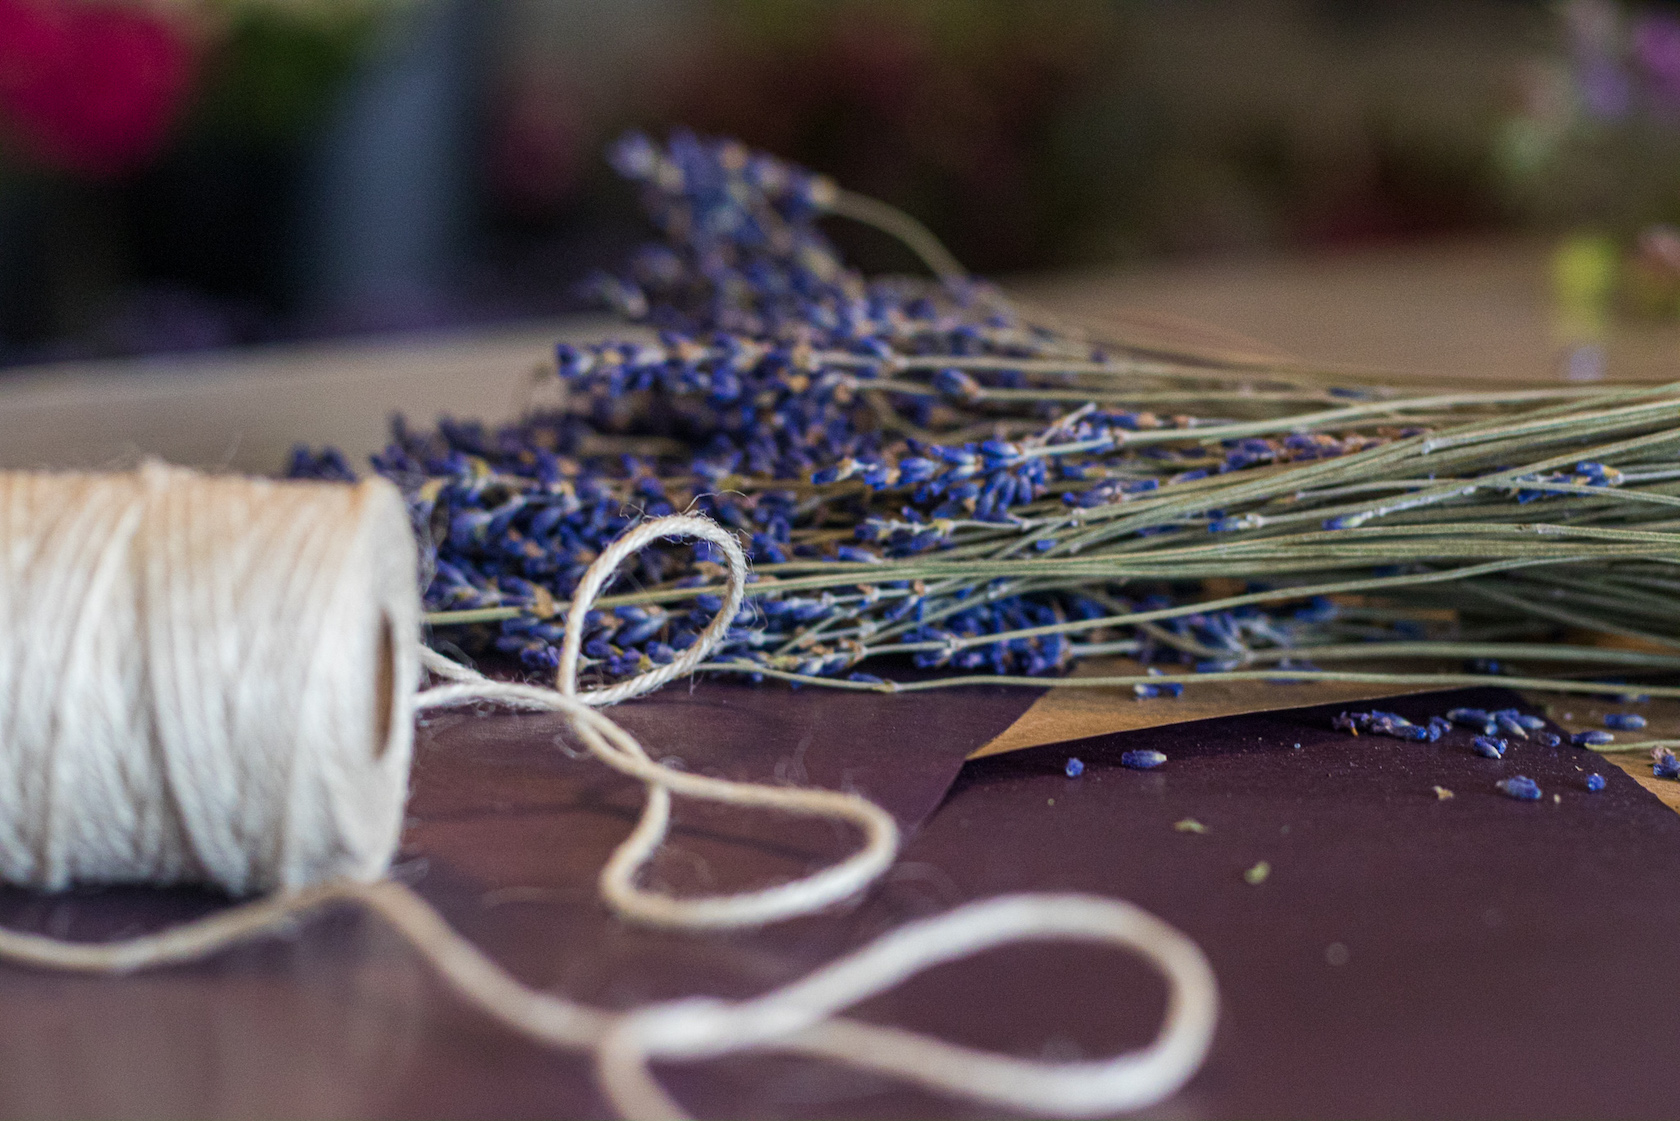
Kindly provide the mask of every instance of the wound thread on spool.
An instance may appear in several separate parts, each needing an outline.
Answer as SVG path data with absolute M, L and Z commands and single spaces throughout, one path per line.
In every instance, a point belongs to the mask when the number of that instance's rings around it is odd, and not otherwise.
M 152 463 L 126 474 L 0 473 L 0 879 L 52 891 L 76 882 L 207 882 L 239 895 L 299 887 L 331 878 L 378 879 L 395 852 L 407 790 L 420 615 L 413 539 L 399 492 L 380 479 L 349 486 L 210 476 Z

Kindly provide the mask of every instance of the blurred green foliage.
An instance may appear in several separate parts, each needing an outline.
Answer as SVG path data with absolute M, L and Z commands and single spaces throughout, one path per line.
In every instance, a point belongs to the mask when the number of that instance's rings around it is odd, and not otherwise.
M 254 143 L 296 144 L 321 125 L 333 109 L 336 95 L 393 8 L 392 0 L 299 0 L 283 4 L 265 0 L 217 0 L 211 10 L 220 32 L 213 48 L 199 102 L 196 126 L 242 137 Z

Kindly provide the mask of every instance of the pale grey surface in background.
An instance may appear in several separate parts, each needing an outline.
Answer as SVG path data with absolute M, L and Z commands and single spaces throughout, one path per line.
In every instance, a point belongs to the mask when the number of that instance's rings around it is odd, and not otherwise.
M 463 335 L 260 349 L 215 355 L 47 366 L 18 371 L 0 381 L 0 468 L 121 468 L 151 454 L 179 464 L 267 474 L 279 472 L 295 443 L 340 447 L 360 469 L 367 454 L 385 445 L 390 414 L 404 412 L 417 426 L 429 427 L 440 414 L 494 421 L 515 417 L 532 397 L 534 371 L 551 357 L 553 344 L 561 338 L 600 337 L 610 329 L 603 320 L 580 318 Z

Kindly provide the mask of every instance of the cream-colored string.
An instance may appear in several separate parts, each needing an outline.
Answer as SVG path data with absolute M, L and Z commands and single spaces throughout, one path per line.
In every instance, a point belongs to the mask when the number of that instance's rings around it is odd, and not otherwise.
M 1159 919 L 1127 903 L 1082 895 L 1028 894 L 996 897 L 907 925 L 765 997 L 739 1002 L 694 998 L 654 1004 L 617 1014 L 525 987 L 450 928 L 430 905 L 404 885 L 388 880 L 372 884 L 338 881 L 249 903 L 152 935 L 110 943 L 82 944 L 0 930 L 0 958 L 54 969 L 107 973 L 192 961 L 233 944 L 290 927 L 305 914 L 339 902 L 359 902 L 389 921 L 466 1001 L 520 1034 L 557 1047 L 593 1053 L 600 1087 L 621 1117 L 679 1121 L 690 1116 L 660 1088 L 647 1065 L 653 1060 L 691 1061 L 749 1052 L 780 1051 L 820 1057 L 1003 1109 L 1045 1116 L 1095 1116 L 1141 1108 L 1170 1096 L 1198 1070 L 1211 1042 L 1218 1006 L 1213 972 L 1195 943 Z M 979 1051 L 903 1030 L 834 1016 L 926 968 L 1004 944 L 1030 940 L 1090 941 L 1136 952 L 1157 968 L 1168 983 L 1168 1005 L 1160 1033 L 1148 1047 L 1099 1062 L 1042 1063 Z
M 494 681 L 426 649 L 421 654 L 426 668 L 452 682 L 420 692 L 416 704 L 421 710 L 487 700 L 511 706 L 565 713 L 578 737 L 598 760 L 646 785 L 648 796 L 640 822 L 600 872 L 600 890 L 608 905 L 626 917 L 651 925 L 697 929 L 755 926 L 816 911 L 858 893 L 890 866 L 898 850 L 898 828 L 890 814 L 861 796 L 837 791 L 737 782 L 679 771 L 654 762 L 634 737 L 595 709 L 651 691 L 700 664 L 723 636 L 745 599 L 747 562 L 734 536 L 706 518 L 675 514 L 646 522 L 622 534 L 593 562 L 580 581 L 569 611 L 555 690 Z M 855 825 L 864 833 L 864 846 L 846 860 L 805 877 L 762 890 L 715 897 L 679 898 L 638 888 L 635 877 L 663 840 L 669 827 L 672 794 L 743 807 L 834 819 Z M 607 688 L 578 692 L 576 678 L 585 616 L 622 561 L 658 538 L 694 537 L 716 544 L 727 558 L 729 579 L 722 607 L 695 643 L 671 663 Z
M 1086 1116 L 1142 1107 L 1171 1095 L 1197 1070 L 1210 1044 L 1218 1005 L 1213 973 L 1194 941 L 1130 904 L 1080 895 L 1008 895 L 909 924 L 790 985 L 750 1001 L 680 1000 L 614 1013 L 528 989 L 452 930 L 424 900 L 399 883 L 336 880 L 274 895 L 148 936 L 101 944 L 74 943 L 0 930 L 0 959 L 59 969 L 114 973 L 196 959 L 233 944 L 286 927 L 303 915 L 334 902 L 359 902 L 389 921 L 464 998 L 516 1031 L 556 1046 L 593 1053 L 602 1090 L 622 1116 L 655 1119 L 687 1116 L 652 1077 L 650 1060 L 696 1060 L 751 1051 L 787 1051 L 822 1057 L 1005 1109 L 1041 1114 Z M 597 707 L 655 688 L 699 664 L 732 623 L 745 594 L 746 562 L 732 536 L 706 519 L 679 515 L 639 525 L 608 548 L 583 577 L 570 611 L 557 690 L 497 682 L 422 649 L 424 665 L 450 682 L 419 693 L 417 707 L 435 708 L 486 700 L 514 707 L 562 712 L 593 756 L 648 787 L 644 817 L 602 871 L 601 888 L 610 906 L 630 919 L 673 928 L 752 926 L 820 909 L 860 891 L 889 866 L 898 846 L 897 826 L 884 810 L 853 794 L 725 781 L 662 767 Z M 1157 1040 L 1141 1050 L 1099 1062 L 1039 1063 L 969 1049 L 918 1034 L 835 1016 L 925 968 L 1010 942 L 1047 939 L 1096 941 L 1138 953 L 1158 969 L 1169 985 L 1166 1016 Z M 584 616 L 621 561 L 655 538 L 692 535 L 718 544 L 729 561 L 730 583 L 724 606 L 698 641 L 670 664 L 610 688 L 578 693 L 576 673 Z M 666 835 L 671 794 L 852 822 L 865 834 L 863 848 L 846 860 L 790 883 L 734 895 L 682 899 L 639 889 L 633 878 Z

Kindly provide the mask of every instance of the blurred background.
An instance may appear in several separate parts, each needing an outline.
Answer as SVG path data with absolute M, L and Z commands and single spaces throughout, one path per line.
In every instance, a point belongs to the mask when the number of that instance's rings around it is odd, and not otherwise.
M 164 353 L 375 332 L 450 329 L 554 315 L 581 307 L 580 280 L 645 236 L 632 195 L 604 166 L 602 146 L 627 127 L 728 133 L 797 160 L 919 215 L 976 271 L 1006 276 L 1469 239 L 1539 240 L 1563 316 L 1667 321 L 1680 313 L 1680 4 L 1501 0 L 44 0 L 0 0 L 0 365 Z M 910 267 L 909 258 L 866 231 L 835 230 L 867 269 Z

